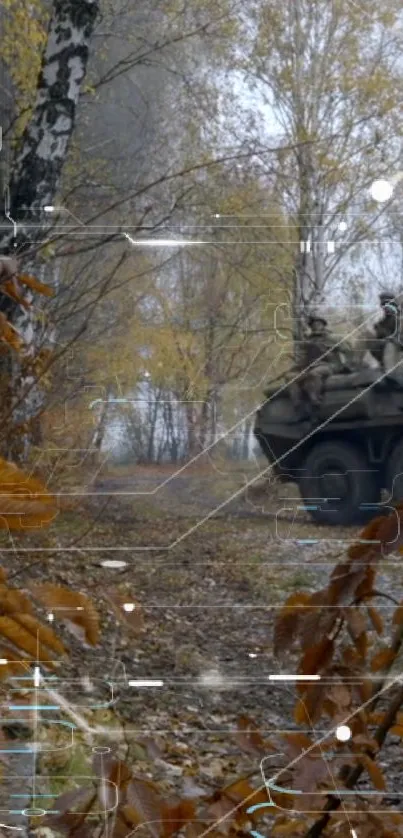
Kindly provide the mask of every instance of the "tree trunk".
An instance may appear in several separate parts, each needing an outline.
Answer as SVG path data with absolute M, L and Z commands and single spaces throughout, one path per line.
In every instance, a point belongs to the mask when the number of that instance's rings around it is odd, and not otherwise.
M 98 456 L 101 450 L 104 439 L 108 421 L 108 411 L 111 397 L 113 396 L 112 388 L 107 388 L 106 397 L 102 404 L 99 420 L 94 436 L 92 446 L 95 450 L 95 455 Z
M 27 261 L 32 263 L 38 243 L 44 240 L 48 223 L 44 207 L 54 205 L 69 144 L 74 128 L 80 89 L 87 70 L 89 47 L 100 5 L 100 0 L 54 0 L 47 41 L 38 82 L 36 102 L 24 133 L 12 168 L 8 190 L 9 202 L 9 219 L 0 226 L 0 254 L 15 253 L 20 259 L 21 269 L 27 273 Z M 0 293 L 0 311 L 4 312 L 21 334 L 25 347 L 21 365 L 14 363 L 13 380 L 11 389 L 16 407 L 15 419 L 31 420 L 42 401 L 32 373 L 24 370 L 36 354 L 36 332 L 32 310 L 26 311 Z M 30 441 L 26 438 L 23 448 L 26 456 Z

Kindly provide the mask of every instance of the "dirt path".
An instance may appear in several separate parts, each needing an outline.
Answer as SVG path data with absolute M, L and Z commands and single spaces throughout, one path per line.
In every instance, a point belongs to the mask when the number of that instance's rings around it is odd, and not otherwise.
M 75 678 L 75 693 L 86 706 L 107 694 L 105 680 L 114 680 L 118 713 L 125 722 L 128 737 L 137 742 L 146 738 L 155 744 L 140 757 L 140 767 L 146 774 L 182 791 L 195 776 L 198 785 L 209 789 L 240 770 L 244 762 L 237 745 L 236 722 L 245 712 L 269 735 L 279 730 L 294 729 L 293 712 L 295 697 L 293 686 L 269 682 L 269 676 L 285 670 L 272 656 L 272 620 L 287 596 L 297 590 L 315 591 L 324 584 L 341 551 L 354 539 L 356 531 L 314 527 L 308 520 L 279 522 L 274 516 L 282 499 L 275 499 L 270 517 L 265 518 L 255 504 L 248 519 L 244 503 L 220 519 L 204 515 L 217 500 L 217 486 L 212 491 L 211 478 L 192 480 L 188 477 L 167 483 L 165 489 L 144 497 L 132 492 L 149 491 L 154 476 L 140 481 L 122 480 L 98 484 L 98 493 L 92 496 L 84 518 L 72 513 L 62 516 L 54 532 L 14 540 L 12 553 L 3 553 L 2 565 L 14 569 L 27 561 L 26 554 L 19 553 L 19 545 L 53 545 L 41 562 L 29 566 L 19 579 L 20 584 L 46 579 L 89 593 L 98 607 L 104 624 L 100 648 L 83 650 L 79 641 L 71 640 L 72 656 L 63 668 L 63 678 Z M 104 594 L 118 585 L 125 585 L 128 599 L 140 605 L 144 613 L 144 632 L 133 637 L 118 627 Z M 403 599 L 403 574 L 397 559 L 385 564 L 377 585 Z M 123 571 L 102 567 L 102 561 L 114 557 L 128 562 Z M 136 688 L 128 685 L 129 679 L 158 680 L 162 686 Z M 286 672 L 295 671 L 296 659 L 288 655 Z M 91 694 L 86 693 L 82 675 L 94 685 Z M 384 614 L 391 605 L 385 600 L 379 604 Z M 401 765 L 392 749 L 389 761 Z

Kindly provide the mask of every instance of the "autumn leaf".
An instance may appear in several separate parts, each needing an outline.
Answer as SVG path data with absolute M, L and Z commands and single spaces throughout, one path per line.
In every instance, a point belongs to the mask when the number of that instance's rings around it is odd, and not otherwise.
M 294 719 L 297 724 L 305 724 L 310 725 L 319 719 L 322 711 L 323 704 L 326 694 L 326 688 L 320 682 L 310 685 L 309 687 L 297 702 L 294 712 Z
M 385 779 L 381 770 L 375 762 L 369 756 L 365 754 L 361 754 L 356 761 L 364 766 L 368 773 L 373 784 L 376 789 L 385 791 L 386 787 Z
M 377 610 L 370 605 L 368 608 L 368 614 L 374 628 L 378 635 L 382 635 L 384 628 L 383 621 L 381 616 Z
M 274 653 L 277 657 L 291 646 L 298 631 L 298 620 L 304 606 L 308 604 L 310 600 L 310 595 L 303 593 L 293 593 L 287 600 L 276 619 L 274 633 Z
M 332 640 L 327 637 L 325 637 L 318 643 L 308 648 L 304 654 L 299 667 L 299 672 L 304 675 L 315 674 L 326 667 L 331 661 L 334 651 L 334 644 Z
M 290 732 L 292 733 L 283 734 L 281 739 L 285 740 L 286 744 L 287 753 L 293 758 L 302 752 L 312 747 L 312 742 L 307 735 L 301 732 Z
M 130 807 L 131 817 L 136 818 L 132 823 L 143 824 L 147 824 L 149 830 L 154 838 L 160 838 L 161 832 L 161 823 L 163 815 L 163 805 L 158 793 L 157 788 L 153 783 L 144 780 L 140 778 L 132 778 L 127 787 L 127 800 Z
M 55 500 L 45 488 L 40 481 L 33 477 L 25 475 L 17 466 L 0 458 L 0 528 L 15 530 L 22 530 L 31 528 L 42 527 L 51 522 L 56 516 L 58 512 Z
M 20 650 L 27 654 L 33 660 L 38 660 L 44 663 L 50 668 L 54 668 L 54 663 L 49 658 L 49 653 L 42 649 L 38 642 L 36 633 L 31 633 L 32 625 L 28 628 L 22 625 L 23 618 L 25 620 L 28 615 L 21 615 L 18 621 L 7 616 L 0 616 L 0 634 Z M 38 631 L 43 628 L 39 622 L 32 618 Z
M 403 725 L 395 725 L 390 728 L 389 733 L 389 734 L 398 736 L 403 739 Z
M 394 613 L 392 623 L 393 621 L 393 625 L 399 625 L 403 624 L 403 604 L 400 604 L 396 609 Z
M 49 286 L 43 283 L 30 275 L 21 274 L 17 276 L 19 282 L 32 290 L 49 297 L 54 296 L 54 290 Z
M 267 744 L 260 733 L 254 722 L 247 716 L 244 715 L 238 718 L 237 724 L 239 732 L 237 735 L 237 741 L 243 749 L 250 752 L 259 754 L 267 748 Z
M 396 654 L 393 650 L 389 649 L 383 649 L 374 656 L 371 661 L 371 670 L 374 672 L 378 671 L 390 665 L 395 660 Z

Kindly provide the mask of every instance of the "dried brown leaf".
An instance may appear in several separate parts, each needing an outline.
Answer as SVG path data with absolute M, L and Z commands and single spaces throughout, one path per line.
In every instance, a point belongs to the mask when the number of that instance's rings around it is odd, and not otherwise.
M 303 608 L 310 602 L 310 595 L 303 593 L 293 593 L 287 600 L 276 619 L 274 633 L 274 653 L 277 657 L 283 652 L 290 648 L 298 632 L 299 618 L 303 612 Z
M 378 635 L 382 635 L 384 630 L 384 626 L 383 621 L 381 616 L 377 610 L 370 605 L 368 608 L 368 614 L 374 628 Z
M 36 637 L 18 622 L 10 617 L 6 616 L 0 616 L 0 636 L 5 637 L 8 641 L 12 643 L 20 650 L 29 655 L 31 659 L 40 661 L 50 668 L 54 668 L 54 663 L 49 659 L 49 655 L 39 646 Z M 39 629 L 41 627 L 40 623 L 37 623 Z
M 19 616 L 15 616 L 14 619 L 25 629 L 31 633 L 35 639 L 36 642 L 39 642 L 53 651 L 57 654 L 63 655 L 66 654 L 66 650 L 61 641 L 50 627 L 42 625 L 32 614 L 20 614 Z
M 403 622 L 403 604 L 400 604 L 396 609 L 393 616 L 393 621 L 392 621 L 394 625 L 401 625 Z
M 383 649 L 374 656 L 371 661 L 371 671 L 375 672 L 387 667 L 392 664 L 397 654 L 390 649 Z
M 129 783 L 127 787 L 127 800 L 129 805 L 137 814 L 140 819 L 138 823 L 146 824 L 151 833 L 154 838 L 160 838 L 162 831 L 162 822 L 163 812 L 162 803 L 155 785 L 140 778 L 133 778 Z
M 320 642 L 309 647 L 305 652 L 299 666 L 299 672 L 304 675 L 315 674 L 324 669 L 331 662 L 334 652 L 334 644 L 332 640 L 325 636 Z
M 49 297 L 54 296 L 54 290 L 49 286 L 36 279 L 36 278 L 29 275 L 23 274 L 18 275 L 18 282 L 32 290 Z
M 358 762 L 362 764 L 368 773 L 373 784 L 375 788 L 382 791 L 386 789 L 386 784 L 385 779 L 381 770 L 374 760 L 372 760 L 369 756 L 365 754 L 361 754 L 357 759 Z

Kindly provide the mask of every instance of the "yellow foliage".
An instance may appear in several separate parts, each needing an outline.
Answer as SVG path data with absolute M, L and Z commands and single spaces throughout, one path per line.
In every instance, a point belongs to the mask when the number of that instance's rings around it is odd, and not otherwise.
M 55 499 L 50 495 L 41 482 L 34 478 L 26 475 L 14 465 L 0 458 L 0 528 L 4 529 L 19 530 L 42 527 L 53 521 L 58 512 Z
M 0 51 L 1 58 L 5 63 L 15 88 L 17 109 L 19 114 L 14 133 L 15 138 L 21 136 L 30 117 L 30 112 L 35 100 L 42 53 L 46 42 L 47 32 L 46 24 L 48 15 L 42 0 L 2 0 L 2 8 L 5 12 L 3 23 Z

